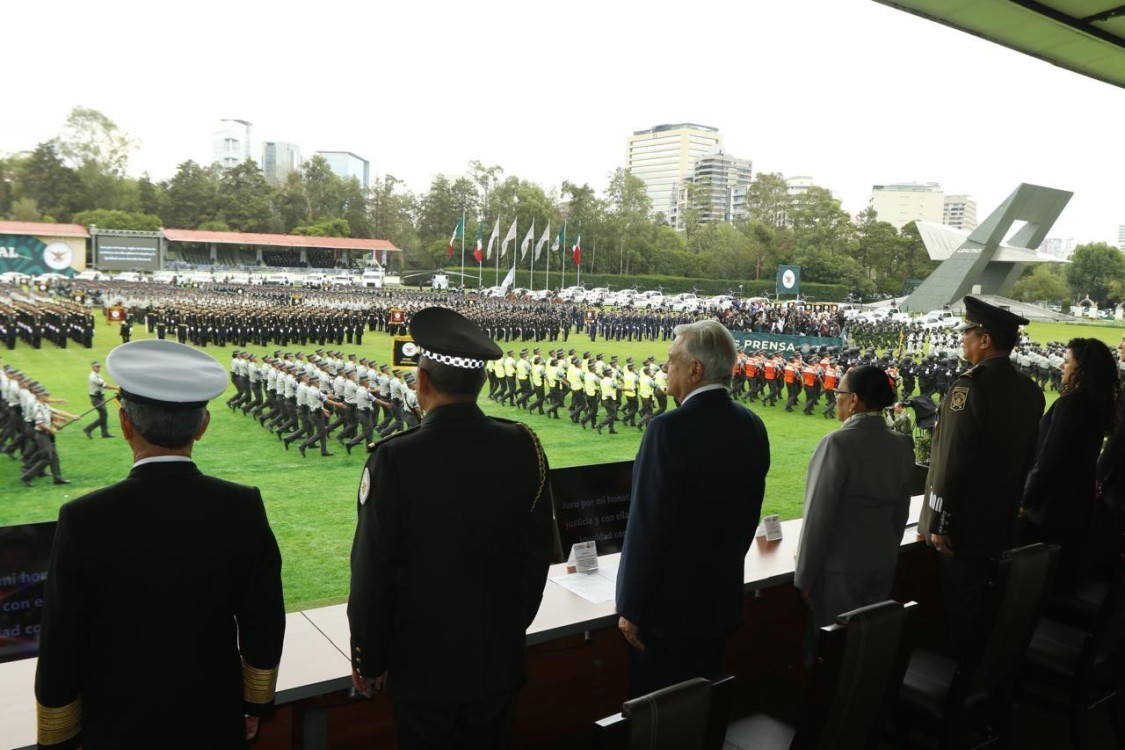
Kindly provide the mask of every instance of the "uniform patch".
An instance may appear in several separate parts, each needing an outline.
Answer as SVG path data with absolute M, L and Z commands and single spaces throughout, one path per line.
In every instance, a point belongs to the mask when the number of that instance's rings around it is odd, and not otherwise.
M 969 394 L 969 389 L 966 387 L 954 387 L 951 392 L 951 397 L 950 407 L 951 411 L 961 411 L 965 408 Z
M 371 481 L 369 469 L 365 466 L 361 479 L 358 497 L 360 505 L 364 505 L 369 496 Z

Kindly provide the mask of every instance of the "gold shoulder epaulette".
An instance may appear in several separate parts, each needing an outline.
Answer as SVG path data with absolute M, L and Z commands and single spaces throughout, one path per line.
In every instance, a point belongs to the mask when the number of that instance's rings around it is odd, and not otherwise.
M 367 444 L 366 448 L 369 453 L 373 453 L 377 450 L 379 446 L 386 444 L 388 442 L 412 433 L 418 429 L 418 427 L 412 427 L 402 431 L 398 432 L 386 437 L 381 438 L 375 442 Z

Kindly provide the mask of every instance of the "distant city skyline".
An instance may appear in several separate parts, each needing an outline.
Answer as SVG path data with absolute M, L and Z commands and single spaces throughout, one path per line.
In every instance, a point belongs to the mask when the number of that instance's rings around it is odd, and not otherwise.
M 990 211 L 1023 181 L 1075 192 L 1055 229 L 1059 236 L 1118 244 L 1125 206 L 1125 183 L 1119 179 L 1125 156 L 1111 147 L 1125 118 L 1125 90 L 1080 76 L 977 38 L 866 0 L 715 5 L 718 23 L 707 23 L 706 41 L 687 34 L 681 41 L 686 54 L 706 55 L 708 75 L 691 65 L 669 65 L 640 72 L 674 36 L 667 19 L 684 17 L 681 2 L 653 0 L 644 7 L 574 0 L 562 14 L 497 0 L 471 4 L 368 4 L 348 0 L 291 13 L 263 13 L 257 3 L 237 4 L 200 0 L 176 15 L 176 32 L 185 38 L 216 39 L 216 17 L 227 31 L 252 30 L 257 40 L 291 37 L 295 21 L 305 28 L 346 18 L 349 29 L 379 30 L 377 56 L 368 44 L 337 44 L 325 55 L 291 54 L 257 44 L 225 45 L 222 55 L 153 55 L 131 70 L 123 86 L 119 57 L 82 54 L 78 76 L 74 51 L 87 49 L 91 38 L 142 38 L 151 34 L 148 17 L 134 4 L 91 5 L 63 0 L 60 7 L 18 2 L 4 9 L 10 29 L 50 28 L 52 54 L 44 54 L 43 38 L 30 32 L 9 35 L 8 59 L 35 61 L 35 75 L 9 75 L 4 92 L 13 109 L 0 136 L 0 153 L 24 152 L 57 135 L 75 105 L 98 109 L 141 142 L 128 173 L 167 180 L 183 160 L 211 163 L 211 124 L 223 117 L 245 118 L 263 139 L 298 144 L 305 156 L 323 147 L 348 149 L 370 161 L 375 175 L 393 174 L 417 194 L 428 189 L 431 174 L 463 174 L 473 159 L 551 189 L 568 180 L 604 191 L 614 168 L 624 166 L 623 135 L 659 123 L 698 122 L 720 129 L 725 153 L 753 161 L 754 174 L 812 175 L 854 215 L 867 207 L 872 184 L 939 182 L 948 194 L 973 195 L 981 212 Z M 561 46 L 558 54 L 535 54 L 534 64 L 519 62 L 518 46 L 502 54 L 492 41 L 514 39 L 538 24 Z M 434 39 L 464 40 L 441 53 L 419 54 Z M 410 61 L 401 67 L 382 66 L 384 60 Z

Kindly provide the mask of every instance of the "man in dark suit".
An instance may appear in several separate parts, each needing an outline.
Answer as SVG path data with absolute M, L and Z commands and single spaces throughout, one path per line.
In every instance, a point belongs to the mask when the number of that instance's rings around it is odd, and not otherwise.
M 38 704 L 40 748 L 244 748 L 257 731 L 259 718 L 271 709 L 285 625 L 279 552 L 258 490 L 203 475 L 191 460 L 193 442 L 200 439 L 208 426 L 207 402 L 226 390 L 224 368 L 205 354 L 176 343 L 151 339 L 118 346 L 107 358 L 107 367 L 121 389 L 120 428 L 134 455 L 133 469 L 125 480 L 62 506 L 47 579 L 35 692 Z
M 634 697 L 696 676 L 717 677 L 724 672 L 725 636 L 742 623 L 744 560 L 757 528 L 770 460 L 768 438 L 761 418 L 732 400 L 727 389 L 737 354 L 731 332 L 714 320 L 676 326 L 666 365 L 668 392 L 680 407 L 650 420 L 634 465 L 631 505 L 617 580 L 617 609 L 620 629 L 630 645 L 630 692 Z
M 501 350 L 473 323 L 450 309 L 429 307 L 413 315 L 409 328 L 420 353 L 416 395 L 425 415 L 420 426 L 377 442 L 363 470 L 358 495 L 358 522 L 351 555 L 352 579 L 348 607 L 352 646 L 353 682 L 358 691 L 369 698 L 387 682 L 401 748 L 510 747 L 517 691 L 525 680 L 525 632 L 538 611 L 553 546 L 552 516 L 547 461 L 536 437 L 527 425 L 486 417 L 475 403 L 485 381 L 484 362 L 501 357 Z M 503 472 L 496 473 L 485 458 L 502 455 L 510 462 Z
M 1017 340 L 1019 326 L 1029 321 L 971 296 L 964 297 L 967 320 L 956 329 L 962 332 L 963 358 L 974 366 L 959 376 L 939 407 L 925 489 L 925 500 L 919 528 L 939 554 L 939 567 L 951 649 L 956 649 L 964 640 L 978 612 L 991 571 L 1002 551 L 1011 546 L 1012 534 L 1027 475 L 1034 461 L 1039 423 L 1046 402 L 1039 386 L 1013 366 L 1009 355 Z

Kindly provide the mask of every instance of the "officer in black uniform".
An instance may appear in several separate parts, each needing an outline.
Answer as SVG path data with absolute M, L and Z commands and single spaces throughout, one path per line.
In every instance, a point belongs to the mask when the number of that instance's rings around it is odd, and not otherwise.
M 525 680 L 525 633 L 539 607 L 553 543 L 547 460 L 534 433 L 525 425 L 485 416 L 475 403 L 485 380 L 484 361 L 501 357 L 500 349 L 476 324 L 447 308 L 427 308 L 414 315 L 409 328 L 421 352 L 416 395 L 425 414 L 421 426 L 376 442 L 363 471 L 358 492 L 358 523 L 351 555 L 352 580 L 348 608 L 352 644 L 353 684 L 366 697 L 387 684 L 401 748 L 510 747 L 517 691 Z M 511 459 L 509 469 L 498 474 L 479 461 L 479 455 L 502 455 Z
M 1009 355 L 1018 337 L 1018 327 L 1029 321 L 971 296 L 964 297 L 967 320 L 956 329 L 962 332 L 963 356 L 973 367 L 958 376 L 939 407 L 919 529 L 939 554 L 939 565 L 951 646 L 956 649 L 963 641 L 980 606 L 991 571 L 1003 550 L 1009 549 L 1026 478 L 1034 460 L 1039 422 L 1046 404 L 1040 387 L 1014 367 Z

